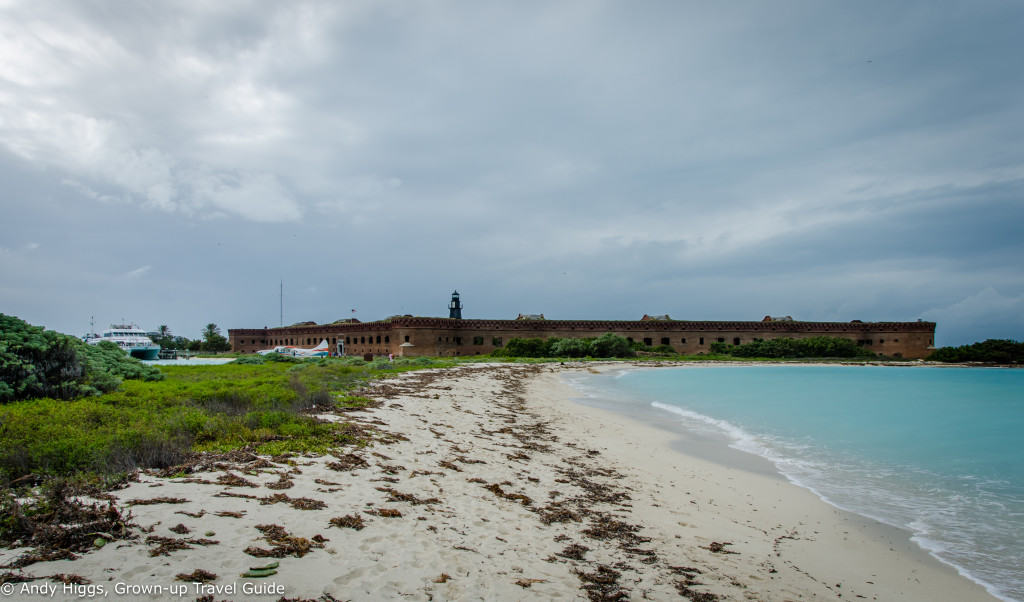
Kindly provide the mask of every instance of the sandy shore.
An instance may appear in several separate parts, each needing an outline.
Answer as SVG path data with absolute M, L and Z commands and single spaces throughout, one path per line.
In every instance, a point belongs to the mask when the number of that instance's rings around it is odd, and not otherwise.
M 723 466 L 674 452 L 672 433 L 572 402 L 573 391 L 558 379 L 559 367 L 547 365 L 478 365 L 442 371 L 413 372 L 376 384 L 369 394 L 383 403 L 375 409 L 323 417 L 356 421 L 385 433 L 371 447 L 340 450 L 333 456 L 278 458 L 239 457 L 174 477 L 144 474 L 127 488 L 114 492 L 119 504 L 132 509 L 135 537 L 113 542 L 78 559 L 32 563 L 20 570 L 29 576 L 77 575 L 90 583 L 66 585 L 48 580 L 14 583 L 11 599 L 206 599 L 211 600 L 586 599 L 796 600 L 800 599 L 981 600 L 994 598 L 909 542 L 907 534 L 834 509 L 806 491 L 773 476 Z M 242 578 L 243 571 L 277 561 L 276 573 L 262 578 Z M 175 578 L 199 570 L 215 575 L 203 586 Z M 0 565 L 12 562 L 25 550 L 0 550 Z

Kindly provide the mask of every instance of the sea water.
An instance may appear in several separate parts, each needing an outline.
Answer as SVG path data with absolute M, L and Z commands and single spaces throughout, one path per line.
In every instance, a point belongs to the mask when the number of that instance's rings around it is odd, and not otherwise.
M 766 458 L 789 480 L 809 489 L 833 505 L 913 532 L 912 541 L 1004 600 L 1024 600 L 1024 369 L 923 367 L 746 365 L 639 369 L 572 377 L 571 383 L 585 393 L 584 401 L 647 420 L 667 421 L 691 434 Z

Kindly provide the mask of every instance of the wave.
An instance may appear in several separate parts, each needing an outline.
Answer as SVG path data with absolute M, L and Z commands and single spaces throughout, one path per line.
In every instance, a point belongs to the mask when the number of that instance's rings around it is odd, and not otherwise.
M 943 476 L 906 467 L 884 466 L 858 459 L 844 458 L 817 447 L 763 434 L 755 434 L 733 423 L 671 404 L 655 401 L 650 406 L 676 416 L 684 427 L 702 434 L 725 438 L 729 447 L 767 459 L 790 482 L 808 490 L 830 505 L 911 532 L 911 541 L 935 558 L 957 570 L 959 574 L 981 585 L 996 598 L 1013 602 L 1004 589 L 994 586 L 992 580 L 1005 584 L 1010 591 L 1024 591 L 1024 580 L 1015 568 L 1024 555 L 1010 535 L 1019 528 L 1013 519 L 1013 512 L 1006 513 L 1007 496 L 992 491 L 1001 482 L 981 479 L 972 475 L 961 475 L 958 480 L 973 482 L 969 491 L 956 490 L 958 483 L 943 483 Z M 993 566 L 993 556 L 1004 559 L 1000 567 Z M 1010 498 L 1011 505 L 1022 507 L 1021 501 Z

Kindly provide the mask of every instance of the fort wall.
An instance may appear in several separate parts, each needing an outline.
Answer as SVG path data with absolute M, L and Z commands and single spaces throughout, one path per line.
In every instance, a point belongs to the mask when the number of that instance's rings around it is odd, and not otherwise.
M 659 320 L 629 321 L 556 320 L 467 320 L 447 318 L 398 317 L 387 320 L 361 323 L 309 324 L 275 328 L 228 330 L 233 351 L 249 353 L 279 345 L 314 346 L 327 338 L 333 354 L 343 348 L 345 355 L 448 356 L 489 354 L 513 338 L 551 338 L 594 337 L 609 332 L 652 346 L 668 345 L 681 354 L 696 354 L 708 352 L 712 343 L 741 344 L 763 339 L 829 336 L 846 338 L 881 355 L 914 359 L 924 358 L 932 351 L 936 324 L 932 322 L 817 322 L 783 321 L 754 322 Z

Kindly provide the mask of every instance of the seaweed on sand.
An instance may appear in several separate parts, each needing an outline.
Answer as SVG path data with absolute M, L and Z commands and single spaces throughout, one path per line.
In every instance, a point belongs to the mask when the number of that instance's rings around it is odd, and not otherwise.
M 345 472 L 368 467 L 370 465 L 363 458 L 355 454 L 346 454 L 336 455 L 337 462 L 329 462 L 325 465 L 335 471 Z
M 331 518 L 329 522 L 331 526 L 334 526 L 340 528 L 351 528 L 358 531 L 365 527 L 365 523 L 360 516 L 351 514 L 341 517 L 337 517 Z
M 34 548 L 8 564 L 6 568 L 20 568 L 39 561 L 77 558 L 76 553 L 83 553 L 116 539 L 126 539 L 130 537 L 128 528 L 131 524 L 131 513 L 123 514 L 112 502 L 102 505 L 95 503 L 88 504 L 74 497 L 74 492 L 70 484 L 61 480 L 50 485 L 41 497 L 24 502 L 9 494 L 0 500 L 0 516 L 5 517 L 0 523 L 0 544 L 10 547 L 27 547 Z
M 169 504 L 176 504 L 187 503 L 191 501 L 185 498 L 169 497 L 154 497 L 156 498 L 140 499 L 133 499 L 128 501 L 126 505 L 150 505 L 166 503 Z
M 303 510 L 319 510 L 327 507 L 326 503 L 322 501 L 304 497 L 292 498 L 283 493 L 278 493 L 268 497 L 258 498 L 261 505 L 265 505 L 279 503 L 286 503 L 296 509 Z
M 282 526 L 274 524 L 267 525 L 257 525 L 256 529 L 263 533 L 264 539 L 273 546 L 270 550 L 254 546 L 250 546 L 244 550 L 245 553 L 256 557 L 269 557 L 282 558 L 289 555 L 301 558 L 315 548 L 323 548 L 326 539 L 320 536 L 309 539 L 290 535 Z
M 163 556 L 169 556 L 171 552 L 184 549 L 192 549 L 193 545 L 216 545 L 220 541 L 201 538 L 174 538 L 151 535 L 146 538 L 145 543 L 149 545 L 155 545 L 149 552 L 150 557 Z
M 176 579 L 192 583 L 204 583 L 216 580 L 218 575 L 201 569 L 197 569 L 188 574 L 182 573 L 176 574 Z
M 528 506 L 533 503 L 532 499 L 524 494 L 514 493 L 509 493 L 503 490 L 500 484 L 495 483 L 487 485 L 484 488 L 490 491 L 499 497 L 510 500 L 520 502 L 523 506 Z
M 588 573 L 578 570 L 573 571 L 583 584 L 580 588 L 586 591 L 589 599 L 593 601 L 620 601 L 629 599 L 628 591 L 617 584 L 621 573 L 605 565 L 598 565 L 596 572 Z
M 413 505 L 430 504 L 437 504 L 441 502 L 441 500 L 435 497 L 424 499 L 418 498 L 412 494 L 400 492 L 390 487 L 379 487 L 376 489 L 389 494 L 389 501 L 400 502 L 407 502 Z

